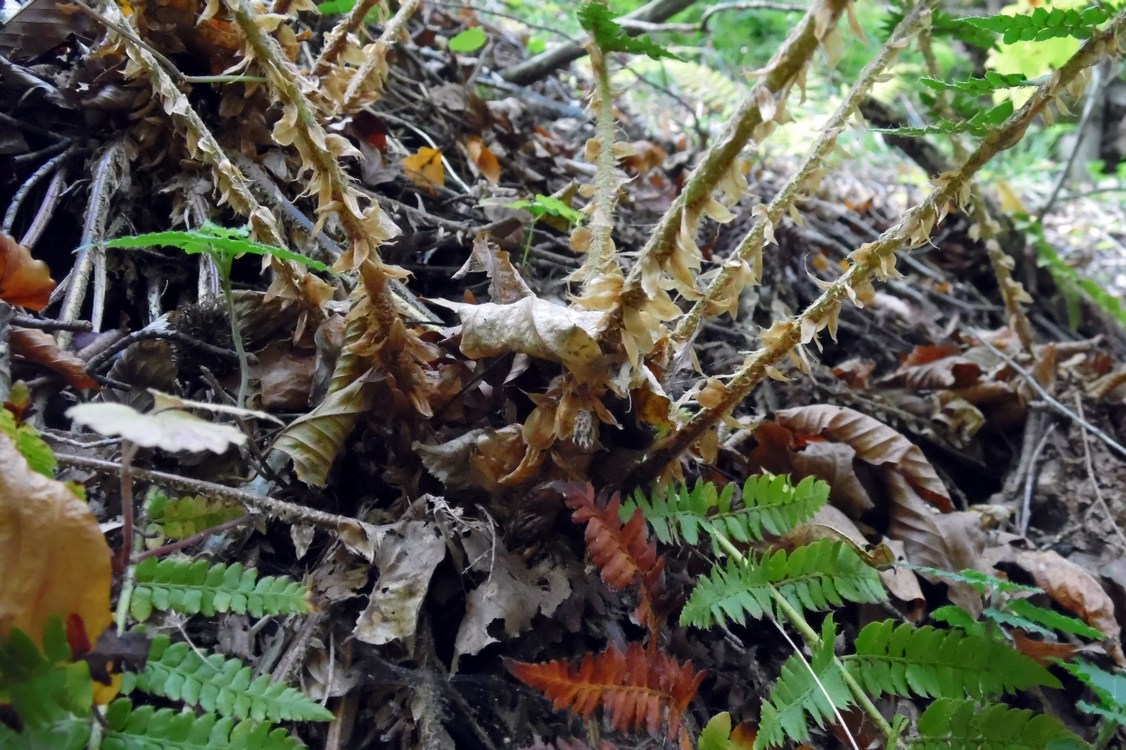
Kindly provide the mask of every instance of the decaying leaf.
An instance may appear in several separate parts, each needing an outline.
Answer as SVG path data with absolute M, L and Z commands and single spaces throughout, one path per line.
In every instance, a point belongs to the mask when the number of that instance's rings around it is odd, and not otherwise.
M 422 147 L 414 154 L 403 159 L 402 163 L 406 176 L 418 187 L 429 192 L 434 190 L 435 186 L 444 186 L 445 181 L 441 150 L 428 147 Z
M 156 448 L 172 452 L 178 451 L 223 453 L 232 445 L 243 445 L 247 438 L 242 432 L 231 426 L 206 421 L 188 412 L 172 409 L 150 414 L 141 413 L 129 406 L 117 403 L 87 403 L 71 407 L 66 413 L 74 422 L 105 436 L 119 436 L 141 447 Z
M 61 374 L 71 386 L 81 389 L 96 389 L 101 386 L 86 373 L 86 364 L 80 357 L 59 347 L 54 337 L 44 331 L 12 326 L 10 333 L 10 342 L 13 353 L 27 360 L 44 366 Z
M 8 636 L 13 628 L 19 628 L 40 644 L 44 627 L 50 617 L 58 616 L 73 627 L 72 620 L 77 618 L 85 632 L 86 642 L 93 644 L 110 623 L 111 552 L 96 520 L 86 505 L 62 483 L 33 472 L 11 440 L 0 432 L 0 605 L 0 636 Z
M 382 645 L 400 639 L 408 639 L 414 637 L 419 612 L 434 570 L 446 555 L 446 543 L 439 529 L 434 525 L 419 521 L 409 521 L 389 528 L 380 540 L 374 562 L 380 573 L 372 591 L 368 606 L 359 618 L 352 633 L 356 638 L 369 644 Z
M 14 238 L 0 231 L 0 299 L 9 304 L 38 311 L 46 307 L 50 293 L 56 285 L 50 276 L 50 271 L 46 263 L 33 259 L 28 248 L 18 244 Z
M 585 371 L 603 355 L 594 337 L 602 316 L 600 312 L 575 310 L 543 299 L 527 297 L 511 304 L 484 303 L 475 305 L 434 300 L 458 313 L 463 323 L 461 350 L 469 358 L 478 358 L 513 353 L 522 353 L 535 357 L 563 363 L 574 371 Z
M 470 135 L 465 138 L 464 145 L 470 157 L 470 163 L 491 183 L 495 185 L 499 182 L 501 171 L 501 166 L 495 155 L 485 144 L 480 136 Z

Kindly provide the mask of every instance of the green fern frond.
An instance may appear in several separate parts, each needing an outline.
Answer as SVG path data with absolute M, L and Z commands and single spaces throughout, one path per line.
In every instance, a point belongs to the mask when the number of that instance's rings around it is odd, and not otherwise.
M 1043 593 L 1043 590 L 1035 586 L 1020 584 L 992 576 L 970 569 L 955 572 L 907 563 L 897 563 L 897 567 L 902 567 L 927 576 L 936 576 L 952 582 L 963 583 L 972 587 L 979 593 L 985 594 L 993 592 L 1006 593 Z
M 1069 36 L 1086 40 L 1099 26 L 1110 18 L 1110 13 L 1102 7 L 1093 6 L 1082 10 L 1054 8 L 1050 11 L 1043 7 L 1036 8 L 1031 14 L 1011 15 L 997 15 L 986 17 L 966 17 L 959 20 L 977 28 L 1003 35 L 1002 40 L 1005 45 L 1021 41 L 1041 41 L 1053 38 Z
M 86 661 L 72 661 L 72 654 L 61 618 L 55 615 L 44 626 L 42 651 L 22 629 L 14 628 L 7 637 L 0 637 L 0 703 L 9 704 L 15 711 L 24 727 L 51 731 L 59 722 L 65 722 L 71 714 L 89 715 L 93 699 L 91 679 Z
M 704 628 L 725 621 L 742 622 L 748 617 L 760 618 L 771 610 L 771 588 L 775 589 L 798 610 L 821 611 L 840 606 L 846 602 L 871 603 L 885 600 L 886 594 L 878 572 L 869 566 L 847 545 L 835 540 L 820 540 L 788 552 L 780 550 L 744 563 L 729 561 L 726 570 L 717 567 L 697 585 L 685 605 L 681 615 L 681 624 Z
M 941 630 L 928 626 L 918 628 L 888 620 L 872 623 L 864 628 L 856 639 L 855 654 L 843 657 L 846 668 L 869 694 L 889 693 L 901 696 L 916 695 L 939 698 L 970 697 L 981 698 L 1036 686 L 1060 687 L 1060 682 L 1043 667 L 1002 641 L 986 636 L 973 635 L 959 630 Z
M 331 721 L 333 714 L 297 690 L 282 683 L 273 683 L 266 674 L 254 679 L 252 668 L 236 658 L 225 658 L 222 654 L 204 653 L 184 642 L 171 643 L 168 636 L 158 636 L 153 640 L 145 669 L 138 674 L 125 674 L 121 692 L 126 695 L 135 689 L 195 706 L 223 717 L 249 718 L 259 721 Z
M 1085 701 L 1078 702 L 1077 706 L 1088 713 L 1101 716 L 1126 726 L 1126 675 L 1120 672 L 1108 672 L 1084 660 L 1062 663 L 1062 667 L 1087 686 L 1099 698 L 1099 705 L 1093 705 Z
M 873 128 L 874 132 L 900 136 L 917 137 L 936 135 L 949 135 L 965 133 L 977 137 L 986 135 L 1012 115 L 1014 108 L 1011 100 L 1007 100 L 990 109 L 980 112 L 967 120 L 959 122 L 954 122 L 943 120 L 933 125 L 917 128 L 908 127 L 896 128 Z
M 175 611 L 190 615 L 202 613 L 211 617 L 218 612 L 231 612 L 259 617 L 266 615 L 306 613 L 311 611 L 310 592 L 305 585 L 283 576 L 258 578 L 258 571 L 253 568 L 244 569 L 240 564 L 211 564 L 205 560 L 149 557 L 135 567 L 136 584 L 130 602 L 130 613 L 137 622 L 146 621 L 153 611 Z
M 1030 711 L 1014 709 L 1002 704 L 982 704 L 969 700 L 942 699 L 934 702 L 919 718 L 918 727 L 919 737 L 908 740 L 907 746 L 913 750 L 977 750 L 981 748 L 1003 748 L 1007 750 L 1077 750 L 1089 747 L 1056 718 Z
M 221 718 L 215 714 L 197 715 L 193 713 L 143 706 L 134 709 L 129 699 L 118 699 L 108 706 L 105 715 L 107 725 L 101 745 L 102 750 L 303 750 L 306 746 L 284 729 L 253 721 L 236 721 L 232 718 Z
M 238 518 L 246 512 L 240 503 L 220 499 L 206 498 L 202 496 L 187 496 L 176 498 L 170 498 L 162 492 L 154 492 L 147 501 L 147 517 L 154 531 L 170 539 L 183 539 L 199 533 L 204 530 Z
M 948 82 L 925 76 L 919 78 L 919 82 L 935 91 L 954 90 L 977 96 L 988 94 L 1000 89 L 1023 86 L 1035 85 L 1023 74 L 1002 74 L 987 70 L 981 78 L 976 77 Z
M 1022 629 L 1026 631 L 1043 635 L 1053 635 L 1057 632 L 1080 636 L 1092 640 L 1100 640 L 1105 637 L 1103 633 L 1075 617 L 1064 615 L 1036 605 L 1025 598 L 1008 602 L 1000 609 L 991 607 L 984 610 L 983 616 L 1005 625 Z
M 782 664 L 779 677 L 772 687 L 768 699 L 763 702 L 760 717 L 760 725 L 754 745 L 755 750 L 778 746 L 788 739 L 796 743 L 809 737 L 811 718 L 819 727 L 834 719 L 834 706 L 840 710 L 853 704 L 853 698 L 844 681 L 844 676 L 833 654 L 836 627 L 829 616 L 823 626 L 821 644 L 807 664 L 795 653 Z
M 53 479 L 57 461 L 50 447 L 44 442 L 35 428 L 28 424 L 22 422 L 18 424 L 12 412 L 5 408 L 0 408 L 0 434 L 4 434 L 14 441 L 19 452 L 27 461 L 32 471 Z
M 622 507 L 623 518 L 628 518 L 635 508 L 640 508 L 659 539 L 666 544 L 683 542 L 692 545 L 698 544 L 701 530 L 714 537 L 713 530 L 733 540 L 744 543 L 761 541 L 766 533 L 778 536 L 786 533 L 799 524 L 810 519 L 828 501 L 829 485 L 812 477 L 806 477 L 795 486 L 790 484 L 788 476 L 764 474 L 747 477 L 743 487 L 741 507 L 733 508 L 734 486 L 728 485 L 718 492 L 714 484 L 699 482 L 690 490 L 685 486 L 657 489 L 650 498 L 638 490 Z M 725 554 L 713 539 L 713 549 L 718 556 Z

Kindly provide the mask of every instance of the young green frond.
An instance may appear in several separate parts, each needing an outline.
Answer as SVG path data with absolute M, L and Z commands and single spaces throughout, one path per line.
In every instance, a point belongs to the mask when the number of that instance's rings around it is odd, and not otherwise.
M 912 750 L 950 750 L 954 748 L 1005 748 L 1009 750 L 1041 750 L 1045 748 L 1074 749 L 1088 747 L 1056 718 L 1026 710 L 1013 709 L 1003 704 L 983 704 L 970 700 L 943 699 L 934 702 L 919 718 L 918 726 L 919 736 L 907 741 L 906 746 Z
M 623 506 L 623 516 L 628 517 L 639 507 L 660 540 L 666 544 L 683 542 L 692 545 L 699 543 L 700 531 L 714 537 L 713 531 L 736 541 L 744 543 L 761 541 L 767 534 L 777 536 L 785 534 L 801 523 L 810 519 L 828 501 L 829 485 L 812 477 L 806 477 L 795 486 L 791 485 L 788 477 L 765 473 L 749 477 L 744 483 L 740 507 L 734 507 L 734 485 L 728 485 L 718 492 L 714 484 L 699 482 L 690 489 L 686 486 L 657 489 L 649 498 L 638 490 Z M 718 555 L 725 554 L 713 539 L 713 550 Z
M 211 564 L 204 560 L 149 557 L 135 567 L 136 584 L 130 603 L 130 614 L 139 622 L 146 621 L 153 611 L 175 611 L 190 615 L 202 613 L 211 617 L 218 612 L 248 613 L 255 617 L 278 614 L 305 613 L 311 611 L 310 592 L 305 585 L 283 576 L 258 579 L 258 571 L 253 568 L 244 569 L 240 564 Z
M 303 750 L 304 744 L 283 729 L 264 723 L 221 718 L 215 714 L 197 715 L 193 713 L 143 706 L 134 709 L 130 701 L 119 698 L 107 708 L 105 717 L 107 725 L 101 747 L 105 750 L 220 750 Z
M 779 550 L 760 559 L 743 562 L 729 560 L 726 570 L 717 567 L 702 579 L 690 596 L 681 614 L 681 624 L 704 628 L 724 622 L 744 622 L 748 616 L 757 619 L 771 612 L 771 589 L 775 589 L 798 611 L 822 611 L 843 605 L 846 601 L 868 603 L 884 601 L 886 594 L 878 572 L 866 564 L 849 546 L 835 540 L 820 540 L 789 552 Z
M 754 746 L 755 750 L 781 745 L 786 739 L 796 742 L 806 739 L 810 732 L 809 719 L 821 726 L 834 719 L 834 709 L 843 709 L 853 704 L 853 697 L 845 682 L 839 661 L 834 659 L 833 648 L 835 629 L 831 618 L 826 618 L 820 645 L 808 663 L 798 654 L 792 655 L 781 667 L 779 678 L 772 687 L 768 699 L 762 703 L 759 729 Z
M 958 122 L 943 120 L 926 127 L 876 128 L 874 132 L 897 136 L 920 137 L 935 135 L 950 135 L 964 133 L 977 137 L 982 137 L 988 134 L 1003 123 L 1013 114 L 1014 106 L 1011 100 L 1006 100 L 990 109 L 979 112 L 969 119 Z
M 1041 41 L 1053 38 L 1070 36 L 1085 39 L 1095 32 L 1098 26 L 1110 19 L 1110 11 L 1098 6 L 1092 6 L 1082 10 L 1054 8 L 1050 11 L 1043 7 L 1036 8 L 1031 14 L 1009 15 L 997 15 L 985 17 L 967 17 L 960 20 L 975 27 L 1003 35 L 1003 44 L 1011 44 L 1021 41 Z
M 242 516 L 246 512 L 241 504 L 228 500 L 195 496 L 171 498 L 162 493 L 156 492 L 147 500 L 146 515 L 154 533 L 158 533 L 170 539 L 183 539 Z
M 330 712 L 293 687 L 271 681 L 269 674 L 253 678 L 253 668 L 236 658 L 226 658 L 220 654 L 202 652 L 185 642 L 171 643 L 168 636 L 157 636 L 152 642 L 148 659 L 143 672 L 124 674 L 122 689 L 124 695 L 136 690 L 179 701 L 225 717 L 261 721 L 328 721 L 333 718 Z
M 941 630 L 928 626 L 918 628 L 888 620 L 870 624 L 861 631 L 856 640 L 855 653 L 842 659 L 848 671 L 869 694 L 888 693 L 905 697 L 912 695 L 952 698 L 970 697 L 982 698 L 1040 685 L 1059 688 L 1061 684 L 1050 672 L 1006 643 L 988 636 L 977 636 L 957 630 Z
M 1098 697 L 1098 706 L 1082 701 L 1077 704 L 1080 709 L 1113 721 L 1119 724 L 1126 724 L 1126 676 L 1121 672 L 1108 672 L 1082 659 L 1060 665 L 1073 676 L 1085 684 Z

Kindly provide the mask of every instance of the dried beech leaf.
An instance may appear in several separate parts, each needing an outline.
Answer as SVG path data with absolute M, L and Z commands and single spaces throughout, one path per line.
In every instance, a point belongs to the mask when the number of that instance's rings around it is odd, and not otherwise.
M 296 420 L 280 435 L 274 447 L 290 456 L 294 462 L 294 470 L 300 480 L 309 486 L 323 487 L 327 484 L 329 471 L 360 415 L 368 411 L 374 400 L 373 387 L 360 377 L 341 389 L 329 394 L 315 409 Z
M 209 422 L 187 412 L 172 409 L 152 414 L 140 413 L 128 405 L 116 403 L 86 403 L 71 407 L 65 414 L 75 422 L 105 436 L 119 436 L 139 446 L 174 452 L 178 451 L 223 453 L 232 445 L 244 445 L 247 436 L 232 426 Z
M 853 462 L 856 457 L 856 450 L 847 443 L 823 442 L 812 442 L 791 455 L 791 462 L 797 473 L 802 476 L 815 476 L 830 484 L 830 502 L 854 518 L 858 518 L 873 508 L 875 504 L 855 473 Z
M 1042 551 L 1016 551 L 1012 560 L 1031 575 L 1037 586 L 1041 588 L 1058 604 L 1104 634 L 1108 653 L 1120 667 L 1126 665 L 1120 644 L 1121 628 L 1115 616 L 1114 604 L 1095 576 L 1079 565 L 1050 550 Z
M 75 616 L 80 619 L 88 642 L 93 644 L 111 622 L 110 598 L 111 553 L 97 522 L 85 503 L 78 499 L 64 484 L 32 471 L 12 440 L 0 432 L 0 572 L 0 636 L 8 636 L 13 628 L 20 628 L 37 643 L 41 643 L 44 626 L 51 617 L 59 615 L 68 625 Z
M 12 352 L 27 360 L 44 366 L 61 374 L 72 387 L 83 389 L 100 389 L 99 384 L 87 375 L 85 362 L 75 354 L 59 348 L 54 338 L 48 333 L 44 331 L 13 326 L 10 330 L 10 343 Z
M 776 422 L 796 433 L 821 437 L 851 445 L 861 460 L 877 466 L 888 464 L 905 477 L 920 496 L 944 512 L 952 510 L 953 504 L 943 483 L 921 450 L 896 430 L 871 417 L 849 408 L 823 404 L 792 408 L 778 412 L 775 417 Z
M 434 525 L 419 521 L 400 523 L 386 531 L 380 540 L 374 562 L 380 573 L 372 591 L 368 605 L 357 621 L 353 634 L 359 640 L 375 645 L 383 645 L 399 639 L 412 638 L 415 634 L 419 613 L 434 571 L 446 556 L 446 544 L 443 535 Z
M 50 293 L 56 284 L 50 277 L 50 271 L 46 263 L 33 259 L 29 249 L 17 243 L 15 239 L 0 231 L 0 300 L 13 305 L 38 311 L 46 307 Z
M 474 359 L 514 352 L 563 363 L 573 370 L 581 371 L 591 366 L 602 354 L 594 336 L 603 314 L 596 311 L 580 311 L 534 297 L 527 297 L 511 304 L 484 303 L 476 305 L 436 300 L 432 302 L 455 310 L 461 318 L 463 326 L 461 349 L 466 356 Z

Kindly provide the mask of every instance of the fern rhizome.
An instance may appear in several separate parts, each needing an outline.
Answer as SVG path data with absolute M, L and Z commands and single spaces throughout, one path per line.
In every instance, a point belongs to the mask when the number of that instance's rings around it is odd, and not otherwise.
M 923 572 L 967 584 L 992 601 L 979 618 L 952 606 L 934 612 L 942 627 L 889 620 L 850 623 L 847 647 L 839 654 L 837 612 L 849 604 L 880 604 L 888 598 L 875 557 L 851 541 L 833 536 L 797 543 L 828 499 L 829 485 L 809 477 L 793 486 L 785 477 L 766 474 L 748 478 L 741 488 L 700 483 L 647 493 L 637 491 L 623 504 L 617 494 L 601 502 L 588 484 L 558 484 L 576 523 L 584 523 L 588 553 L 608 588 L 636 593 L 635 622 L 644 627 L 644 640 L 590 654 L 544 663 L 509 663 L 512 674 L 543 693 L 560 709 L 587 720 L 600 709 L 612 730 L 667 738 L 686 750 L 692 747 L 685 714 L 705 675 L 667 653 L 670 632 L 663 603 L 677 596 L 666 589 L 663 573 L 669 551 L 682 548 L 710 560 L 680 608 L 679 625 L 684 628 L 753 628 L 765 625 L 800 635 L 758 710 L 754 749 L 808 741 L 814 728 L 858 726 L 854 711 L 861 710 L 888 748 L 1080 748 L 1088 745 L 1054 717 L 1009 705 L 1002 699 L 1032 688 L 1061 688 L 1061 680 L 1044 664 L 1016 649 L 1000 624 L 1037 633 L 1060 632 L 1098 640 L 1103 635 L 1083 622 L 1005 595 L 1037 590 L 977 573 Z M 1104 703 L 1090 712 L 1120 710 L 1111 690 L 1126 686 L 1125 680 L 1084 662 L 1059 660 L 1063 667 L 1093 689 Z M 702 732 L 699 748 L 739 748 L 749 740 L 730 735 L 730 717 L 719 713 Z M 898 698 L 931 701 L 913 723 L 897 712 L 890 721 L 875 703 Z M 661 554 L 648 529 L 667 550 Z

